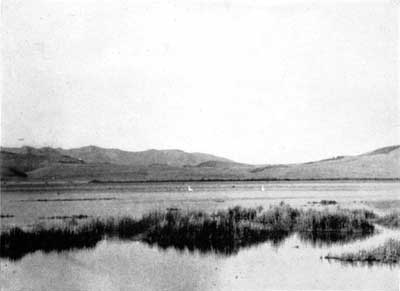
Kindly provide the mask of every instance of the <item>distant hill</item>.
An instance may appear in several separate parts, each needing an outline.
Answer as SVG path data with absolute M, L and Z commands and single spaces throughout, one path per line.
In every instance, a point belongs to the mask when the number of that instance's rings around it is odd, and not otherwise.
M 223 158 L 207 154 L 197 153 L 189 153 L 178 150 L 152 150 L 137 152 L 133 152 L 89 146 L 81 148 L 66 150 L 58 148 L 35 148 L 29 147 L 1 149 L 1 179 L 46 180 L 50 179 L 63 180 L 100 180 L 104 181 L 115 180 L 143 181 L 150 180 L 154 181 L 167 180 L 235 180 L 252 179 L 279 180 L 342 179 L 400 179 L 400 146 L 393 146 L 382 148 L 356 156 L 339 156 L 309 163 L 269 165 L 261 166 L 242 164 Z
M 389 154 L 394 152 L 395 153 L 400 149 L 400 145 L 393 145 L 395 146 L 390 146 L 382 148 L 377 149 L 371 152 L 369 152 L 362 155 L 367 155 L 371 156 L 372 155 Z
M 400 146 L 392 146 L 381 148 L 364 154 L 353 156 L 340 156 L 319 161 L 299 164 L 272 166 L 264 168 L 258 168 L 253 171 L 256 177 L 260 177 L 272 179 L 381 179 L 400 178 Z
M 93 146 L 88 146 L 67 150 L 61 150 L 61 152 L 72 157 L 81 159 L 88 163 L 108 163 L 120 165 L 148 166 L 154 164 L 161 164 L 173 166 L 195 165 L 206 161 L 213 160 L 224 162 L 232 162 L 229 160 L 224 158 L 202 153 L 190 153 L 179 150 L 154 150 L 154 149 L 143 151 L 133 152 L 116 149 L 109 149 Z
M 90 146 L 66 150 L 59 148 L 36 148 L 25 146 L 20 148 L 1 148 L 2 177 L 22 177 L 27 176 L 37 178 L 54 176 L 63 178 L 70 177 L 79 177 L 84 178 L 99 175 L 103 176 L 109 173 L 114 172 L 123 174 L 127 172 L 137 174 L 137 167 L 148 167 L 160 170 L 170 167 L 194 166 L 211 160 L 216 162 L 227 163 L 235 163 L 227 159 L 203 153 L 189 153 L 179 150 L 151 150 L 135 152 L 124 151 L 117 149 L 107 149 L 94 146 Z
M 77 159 L 64 155 L 60 153 L 56 150 L 49 148 L 36 149 L 29 147 L 24 147 L 17 149 L 10 149 L 10 152 L 3 148 L 0 152 L 1 164 L 1 176 L 4 177 L 25 177 L 28 175 L 26 173 L 39 168 L 43 168 L 48 167 L 54 164 L 82 164 L 84 161 Z

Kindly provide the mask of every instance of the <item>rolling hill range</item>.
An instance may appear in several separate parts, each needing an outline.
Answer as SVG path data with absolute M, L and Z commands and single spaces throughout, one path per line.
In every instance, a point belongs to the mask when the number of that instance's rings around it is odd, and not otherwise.
M 220 162 L 232 162 L 230 160 L 212 155 L 201 153 L 189 153 L 179 150 L 152 150 L 133 152 L 116 149 L 107 149 L 95 146 L 85 146 L 87 147 L 76 148 L 67 150 L 59 148 L 54 149 L 50 148 L 44 148 L 36 149 L 31 147 L 13 148 L 2 148 L 2 151 L 5 151 L 20 154 L 24 154 L 28 153 L 41 155 L 45 153 L 55 153 L 59 155 L 68 156 L 72 158 L 84 161 L 86 163 L 106 163 L 120 165 L 149 166 L 155 164 L 174 166 L 195 165 L 212 160 Z
M 267 177 L 271 179 L 381 179 L 400 178 L 400 146 L 394 146 L 379 149 L 368 153 L 355 156 L 340 156 L 335 158 L 301 164 L 285 165 L 275 167 L 259 168 L 253 170 L 255 177 Z
M 24 147 L 16 151 L 1 150 L 0 154 L 1 160 L 1 174 L 2 178 L 7 177 L 11 177 L 15 176 L 20 177 L 27 177 L 26 173 L 34 170 L 40 168 L 44 168 L 49 167 L 54 164 L 82 164 L 83 161 L 60 153 L 56 150 L 49 148 L 36 149 Z
M 108 149 L 92 146 L 62 151 L 63 153 L 72 157 L 81 159 L 88 163 L 96 163 L 105 162 L 113 164 L 122 165 L 148 166 L 156 164 L 175 166 L 194 165 L 211 160 L 223 162 L 231 162 L 230 160 L 212 155 L 201 153 L 188 153 L 181 150 L 154 150 L 154 149 L 136 152 L 123 151 L 118 149 Z
M 29 147 L 1 149 L 1 180 L 21 180 L 25 181 L 36 180 L 79 180 L 86 181 L 95 180 L 108 181 L 112 180 L 123 181 L 154 181 L 177 180 L 244 180 L 248 179 L 285 180 L 338 179 L 400 179 L 400 146 L 392 146 L 378 149 L 364 154 L 353 156 L 343 156 L 312 162 L 295 164 L 258 166 L 238 163 L 224 158 L 202 153 L 189 153 L 178 150 L 152 150 L 137 152 L 133 152 L 89 146 L 81 148 L 65 150 L 58 148 L 35 148 Z

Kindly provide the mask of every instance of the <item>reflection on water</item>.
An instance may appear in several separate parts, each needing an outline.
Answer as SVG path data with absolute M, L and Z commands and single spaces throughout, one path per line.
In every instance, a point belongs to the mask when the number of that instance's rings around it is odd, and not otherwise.
M 84 238 L 80 238 L 72 237 L 68 238 L 64 237 L 61 239 L 56 239 L 52 238 L 49 240 L 44 239 L 42 242 L 32 244 L 31 240 L 25 239 L 20 240 L 17 242 L 12 242 L 13 246 L 9 247 L 6 251 L 2 250 L 0 253 L 0 258 L 6 258 L 14 261 L 18 261 L 28 254 L 33 253 L 37 251 L 41 251 L 44 253 L 60 252 L 94 248 L 97 244 L 103 238 L 100 236 L 87 236 Z
M 377 267 L 387 267 L 391 269 L 397 268 L 396 267 L 396 263 L 385 263 L 377 261 L 346 261 L 328 258 L 325 258 L 326 261 L 333 264 L 340 264 L 345 267 L 349 267 L 349 266 L 357 268 L 358 267 L 370 267 L 368 268 Z
M 241 249 L 253 247 L 263 243 L 268 242 L 275 248 L 279 248 L 292 233 L 280 231 L 274 232 L 267 231 L 265 232 L 258 232 L 256 236 L 252 236 L 250 233 L 242 237 L 237 237 L 231 233 L 227 233 L 220 239 L 212 239 L 208 238 L 192 240 L 175 239 L 167 235 L 159 235 L 155 237 L 148 237 L 144 236 L 139 232 L 134 232 L 130 235 L 126 233 L 116 233 L 111 236 L 107 236 L 111 239 L 125 241 L 141 241 L 151 246 L 156 246 L 163 250 L 173 248 L 179 251 L 183 251 L 196 252 L 204 254 L 211 253 L 227 256 L 237 254 Z M 0 254 L 0 258 L 5 258 L 16 261 L 21 259 L 26 255 L 33 252 L 40 251 L 45 253 L 71 251 L 75 250 L 95 248 L 98 243 L 105 238 L 96 228 L 94 231 L 73 232 L 75 231 L 57 229 L 47 232 L 44 228 L 35 232 L 24 232 L 16 228 L 11 239 L 5 238 L 7 234 L 2 234 L 1 240 L 2 250 Z M 336 244 L 342 244 L 367 238 L 373 235 L 373 233 L 350 233 L 324 232 L 297 232 L 299 239 L 304 245 L 308 244 L 315 247 L 328 246 Z
M 300 232 L 299 235 L 300 240 L 305 243 L 310 243 L 314 246 L 320 247 L 325 245 L 329 246 L 335 244 L 343 244 L 348 243 L 354 241 L 365 239 L 374 235 L 373 233 L 361 233 L 357 232 L 355 233 L 333 232 Z
M 267 242 L 271 243 L 272 246 L 278 248 L 289 235 L 288 233 L 277 232 L 272 234 L 271 233 L 267 234 L 263 237 L 253 241 L 249 240 L 243 241 L 231 239 L 231 240 L 220 241 L 194 242 L 190 244 L 179 243 L 178 241 L 144 241 L 151 246 L 156 246 L 163 250 L 167 250 L 171 248 L 183 252 L 187 251 L 192 252 L 198 252 L 202 254 L 213 253 L 219 255 L 229 256 L 237 254 L 239 250 L 256 246 L 262 243 Z
M 38 252 L 26 256 L 17 262 L 1 259 L 1 277 L 0 284 L 4 290 L 397 290 L 399 266 L 361 265 L 355 266 L 332 262 L 319 258 L 331 251 L 339 251 L 379 244 L 389 236 L 393 236 L 393 232 L 382 231 L 381 233 L 365 240 L 343 244 L 334 244 L 330 246 L 313 246 L 303 241 L 298 234 L 291 235 L 282 241 L 278 247 L 270 242 L 262 243 L 252 247 L 244 248 L 234 255 L 226 256 L 211 252 L 203 253 L 198 251 L 180 250 L 173 248 L 162 249 L 140 242 L 113 240 L 104 240 L 98 243 L 95 248 L 63 252 L 44 253 Z

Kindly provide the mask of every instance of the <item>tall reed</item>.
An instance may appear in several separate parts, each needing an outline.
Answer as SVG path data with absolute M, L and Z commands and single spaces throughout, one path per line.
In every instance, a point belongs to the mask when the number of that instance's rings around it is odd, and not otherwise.
M 383 243 L 383 245 L 373 248 L 369 250 L 362 250 L 352 253 L 345 253 L 338 255 L 329 254 L 324 258 L 330 259 L 334 259 L 347 262 L 368 262 L 366 263 L 378 262 L 391 264 L 400 263 L 400 241 L 393 239 L 389 239 Z
M 25 254 L 36 250 L 51 251 L 59 251 L 77 248 L 86 248 L 95 246 L 97 242 L 106 237 L 117 237 L 123 239 L 136 239 L 163 247 L 168 247 L 172 246 L 181 249 L 188 248 L 189 250 L 212 251 L 228 254 L 237 252 L 239 248 L 266 241 L 278 243 L 293 232 L 299 232 L 307 239 L 314 239 L 317 234 L 340 233 L 342 238 L 354 234 L 365 235 L 373 232 L 374 228 L 370 221 L 372 213 L 359 210 L 301 210 L 293 208 L 286 204 L 282 203 L 264 211 L 260 208 L 244 208 L 239 206 L 211 213 L 200 211 L 182 211 L 175 209 L 171 209 L 164 211 L 153 211 L 144 215 L 139 219 L 134 219 L 130 217 L 99 219 L 93 219 L 81 224 L 71 224 L 55 226 L 48 228 L 37 226 L 30 230 L 25 230 L 15 227 L 1 233 L 0 238 L 0 256 L 17 259 Z

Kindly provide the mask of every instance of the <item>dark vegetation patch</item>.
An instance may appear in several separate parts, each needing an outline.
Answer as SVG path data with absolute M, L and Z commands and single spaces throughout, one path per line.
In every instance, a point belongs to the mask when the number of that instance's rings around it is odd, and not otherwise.
M 89 183 L 94 183 L 92 184 L 101 183 L 105 183 L 108 181 L 104 181 L 97 179 L 93 179 L 88 182 Z
M 322 205 L 333 205 L 337 204 L 337 201 L 333 200 L 321 200 L 320 203 Z
M 329 205 L 334 205 L 338 204 L 338 202 L 334 200 L 323 200 L 319 201 L 320 202 L 316 201 L 308 202 L 308 204 L 314 204 Z
M 367 220 L 370 214 L 364 210 L 346 210 L 338 209 L 334 211 L 325 210 L 319 211 L 311 209 L 307 210 L 299 210 L 282 203 L 263 211 L 262 207 L 254 208 L 248 208 L 236 207 L 212 213 L 208 213 L 200 211 L 181 211 L 177 209 L 171 209 L 164 211 L 154 211 L 144 215 L 139 220 L 128 217 L 120 218 L 96 219 L 77 225 L 70 224 L 45 228 L 41 226 L 36 226 L 31 230 L 25 230 L 15 227 L 1 233 L 0 242 L 0 256 L 12 259 L 19 259 L 28 253 L 40 250 L 45 252 L 94 247 L 98 241 L 110 237 L 115 237 L 121 239 L 135 239 L 164 248 L 174 247 L 178 249 L 198 250 L 202 252 L 213 252 L 228 255 L 237 253 L 240 248 L 267 241 L 277 244 L 294 232 L 298 232 L 307 240 L 317 239 L 326 236 L 321 241 L 327 240 L 335 233 L 339 233 L 337 241 L 351 236 L 364 237 L 374 232 L 374 226 Z
M 338 255 L 329 254 L 324 258 L 329 259 L 340 260 L 340 261 L 352 263 L 355 262 L 362 262 L 371 263 L 378 262 L 388 264 L 398 264 L 400 261 L 400 241 L 393 239 L 388 239 L 384 244 L 378 247 L 368 250 L 361 250 L 357 252 L 351 253 L 346 253 Z
M 280 164 L 276 165 L 271 165 L 260 167 L 255 168 L 250 170 L 249 172 L 254 173 L 262 172 L 262 171 L 270 169 L 282 168 L 286 168 L 290 167 L 287 165 Z M 276 180 L 278 180 L 277 178 Z
M 0 218 L 13 218 L 14 216 L 15 215 L 7 214 L 2 214 L 1 213 Z
M 106 197 L 102 198 L 63 198 L 55 199 L 51 198 L 37 199 L 30 199 L 18 200 L 18 202 L 44 202 L 63 201 L 69 201 L 67 202 L 74 201 L 99 201 L 106 200 L 104 201 L 113 200 L 117 200 L 117 198 L 113 197 Z
M 67 219 L 86 219 L 90 217 L 87 215 L 80 214 L 78 215 L 61 216 L 48 216 L 44 217 L 42 216 L 38 218 L 41 219 L 49 219 L 47 220 L 60 219 L 64 220 Z
M 7 176 L 14 176 L 24 178 L 28 177 L 28 175 L 24 172 L 14 167 L 8 167 L 4 169 L 4 172 L 3 169 L 2 167 L 2 174 L 4 173 L 6 177 Z

